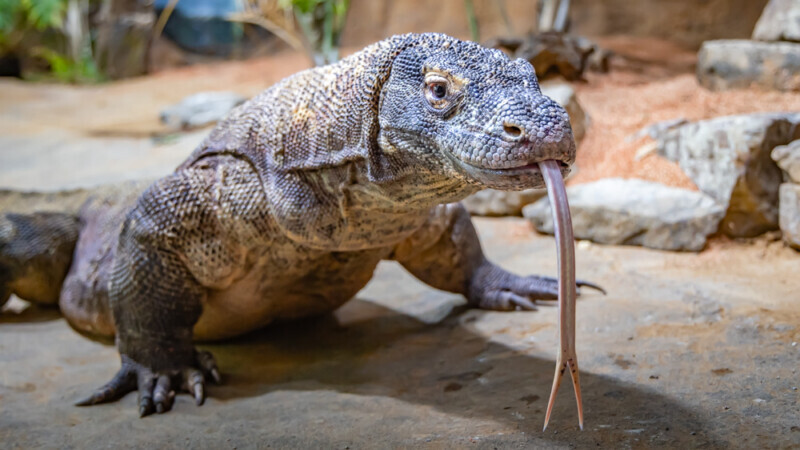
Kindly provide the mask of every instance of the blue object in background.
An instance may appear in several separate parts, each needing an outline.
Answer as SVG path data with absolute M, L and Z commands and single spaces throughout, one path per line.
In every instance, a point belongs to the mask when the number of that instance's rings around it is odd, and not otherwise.
M 241 44 L 243 32 L 241 24 L 226 20 L 230 14 L 241 11 L 240 5 L 237 0 L 179 0 L 168 20 L 163 31 L 165 35 L 185 50 L 205 54 L 220 56 L 227 56 Z M 155 0 L 154 7 L 159 14 L 167 7 L 169 0 Z

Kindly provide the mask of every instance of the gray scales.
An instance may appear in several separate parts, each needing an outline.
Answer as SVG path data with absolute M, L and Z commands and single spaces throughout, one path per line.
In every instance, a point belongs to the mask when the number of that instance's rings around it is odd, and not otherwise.
M 115 337 L 122 363 L 116 377 L 78 404 L 88 405 L 112 401 L 138 388 L 140 416 L 169 411 L 176 391 L 188 391 L 202 405 L 208 379 L 220 382 L 220 373 L 211 354 L 195 350 L 194 342 L 238 336 L 274 321 L 328 313 L 349 300 L 369 281 L 380 259 L 396 260 L 416 277 L 433 287 L 464 295 L 473 307 L 495 310 L 535 309 L 535 300 L 557 299 L 557 279 L 510 274 L 485 258 L 470 218 L 458 201 L 482 188 L 520 190 L 545 186 L 538 164 L 551 159 L 565 176 L 575 159 L 576 148 L 566 110 L 541 93 L 532 65 L 494 50 L 439 34 L 407 34 L 381 41 L 333 65 L 303 71 L 282 81 L 232 111 L 186 161 L 171 174 L 145 187 L 134 184 L 75 194 L 89 199 L 78 209 L 59 212 L 14 213 L 13 201 L 0 218 L 0 306 L 13 294 L 38 303 L 58 304 L 71 325 L 84 333 Z

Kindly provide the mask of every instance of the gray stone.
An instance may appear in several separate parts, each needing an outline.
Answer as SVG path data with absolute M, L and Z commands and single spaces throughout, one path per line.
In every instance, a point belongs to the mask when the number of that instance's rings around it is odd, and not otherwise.
M 487 189 L 478 192 L 461 201 L 462 203 L 469 212 L 474 215 L 487 216 L 517 216 L 521 215 L 523 207 L 538 200 L 547 194 L 545 189 L 532 189 L 521 191 L 502 191 L 491 189 Z
M 567 188 L 575 237 L 604 244 L 625 245 L 639 245 L 655 249 L 699 251 L 704 247 L 707 237 L 716 231 L 724 213 L 724 208 L 707 195 L 699 192 L 665 186 L 660 184 L 636 179 L 611 178 Z M 553 224 L 548 197 L 524 208 L 523 213 L 540 232 L 553 234 Z
M 697 77 L 701 85 L 712 90 L 722 90 L 747 87 L 754 85 L 764 88 L 785 91 L 800 91 L 800 44 L 787 42 L 763 42 L 744 40 L 716 40 L 704 42 L 698 55 L 697 68 Z
M 770 153 L 776 146 L 786 144 L 800 137 L 800 113 L 763 113 L 748 115 L 728 116 L 686 124 L 664 134 L 657 144 L 659 154 L 678 163 L 700 190 L 713 198 L 727 210 L 720 230 L 731 237 L 750 237 L 778 228 L 778 187 L 782 180 L 781 170 L 770 157 Z
M 666 134 L 675 129 L 688 123 L 688 119 L 682 118 L 666 120 L 652 123 L 644 127 L 628 138 L 628 143 L 645 137 L 649 137 L 655 140 L 659 140 Z
M 215 123 L 225 117 L 231 109 L 244 102 L 246 98 L 234 92 L 201 92 L 186 97 L 179 103 L 162 110 L 160 117 L 162 122 L 175 129 L 187 129 L 201 127 Z
M 546 194 L 546 190 L 503 191 L 488 189 L 479 192 L 463 200 L 463 204 L 471 214 L 485 216 L 519 216 L 523 207 L 539 199 Z M 570 117 L 570 121 L 576 141 L 580 142 L 584 136 L 589 125 L 589 118 L 578 101 L 574 88 L 569 84 L 561 82 L 543 82 L 541 86 L 542 92 L 565 108 Z
M 800 41 L 800 1 L 794 0 L 770 0 L 763 12 L 756 25 L 752 35 L 753 39 L 768 41 Z
M 786 145 L 782 145 L 774 148 L 771 154 L 772 159 L 777 163 L 780 168 L 784 170 L 788 179 L 795 183 L 800 183 L 800 140 L 796 140 Z
M 783 235 L 783 240 L 790 246 L 796 249 L 800 250 L 800 185 L 791 183 L 785 183 L 780 186 L 780 228 Z

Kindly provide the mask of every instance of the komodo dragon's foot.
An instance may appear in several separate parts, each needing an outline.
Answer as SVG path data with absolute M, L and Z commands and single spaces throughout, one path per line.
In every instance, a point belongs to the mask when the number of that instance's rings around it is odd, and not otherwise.
M 475 273 L 471 282 L 469 293 L 470 302 L 482 309 L 503 311 L 524 310 L 537 310 L 535 300 L 558 300 L 558 280 L 554 278 L 541 276 L 531 276 L 523 277 L 510 273 L 491 263 L 485 262 Z M 599 285 L 577 279 L 576 284 L 578 288 L 585 287 L 597 290 L 605 295 L 606 291 Z M 581 289 L 577 289 L 578 295 Z
M 205 401 L 205 380 L 210 379 L 216 384 L 221 384 L 221 379 L 214 357 L 208 351 L 195 351 L 195 367 L 186 367 L 181 369 L 162 371 L 154 371 L 134 361 L 126 355 L 122 355 L 122 367 L 112 379 L 85 399 L 77 402 L 75 406 L 87 406 L 116 401 L 131 391 L 139 389 L 139 408 L 140 418 L 156 412 L 160 414 L 169 411 L 172 406 L 176 390 L 192 393 L 198 407 Z

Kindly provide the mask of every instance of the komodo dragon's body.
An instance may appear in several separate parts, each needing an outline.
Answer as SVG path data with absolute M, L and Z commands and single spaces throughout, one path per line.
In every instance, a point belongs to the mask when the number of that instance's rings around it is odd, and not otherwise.
M 485 259 L 467 212 L 456 202 L 481 188 L 513 190 L 544 186 L 537 161 L 558 160 L 565 175 L 575 158 L 575 146 L 566 111 L 541 93 L 531 65 L 522 60 L 510 61 L 503 53 L 439 34 L 409 34 L 379 42 L 333 65 L 308 70 L 287 78 L 234 110 L 175 172 L 144 189 L 119 190 L 89 199 L 77 215 L 51 213 L 5 214 L 0 221 L 0 306 L 13 293 L 33 301 L 58 303 L 72 326 L 86 332 L 115 337 L 123 364 L 116 377 L 81 403 L 93 404 L 114 400 L 138 388 L 140 415 L 169 410 L 175 389 L 185 388 L 202 404 L 205 378 L 220 379 L 214 362 L 209 353 L 196 351 L 192 341 L 224 338 L 245 333 L 273 321 L 329 312 L 350 299 L 367 283 L 380 259 L 393 259 L 430 286 L 465 295 L 471 305 L 494 310 L 533 309 L 532 299 L 556 299 L 558 283 L 553 278 L 514 276 Z

